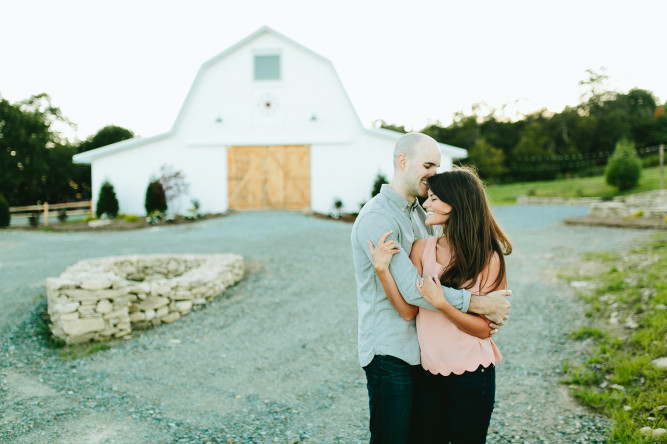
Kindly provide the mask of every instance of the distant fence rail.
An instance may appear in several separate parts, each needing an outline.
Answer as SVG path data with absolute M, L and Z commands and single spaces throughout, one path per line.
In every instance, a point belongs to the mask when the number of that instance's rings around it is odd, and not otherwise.
M 27 206 L 10 207 L 10 214 L 33 215 L 42 215 L 44 226 L 48 226 L 50 216 L 57 216 L 61 210 L 65 210 L 67 215 L 77 215 L 92 214 L 92 201 L 82 201 L 78 202 L 74 202 L 50 204 L 46 202 L 44 204 Z

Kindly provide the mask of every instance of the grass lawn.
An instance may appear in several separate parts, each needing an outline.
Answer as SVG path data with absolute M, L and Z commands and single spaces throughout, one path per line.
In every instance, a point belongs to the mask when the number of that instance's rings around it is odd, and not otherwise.
M 667 428 L 667 370 L 656 365 L 655 360 L 667 357 L 667 280 L 664 273 L 667 268 L 667 233 L 658 233 L 648 244 L 628 253 L 591 255 L 585 263 L 564 277 L 583 289 L 579 294 L 588 304 L 586 316 L 591 320 L 571 334 L 573 340 L 587 341 L 592 350 L 586 362 L 575 363 L 563 361 L 563 369 L 568 383 L 574 394 L 581 402 L 605 414 L 613 423 L 609 438 L 610 442 L 627 442 L 640 443 L 667 442 L 667 433 L 658 437 L 653 431 Z
M 619 193 L 616 188 L 606 184 L 604 176 L 564 179 L 551 181 L 527 182 L 502 185 L 487 185 L 487 191 L 493 204 L 504 204 L 515 203 L 518 196 L 523 195 L 545 197 L 611 197 L 619 195 L 630 194 L 659 189 L 659 166 L 651 168 L 644 168 L 638 184 L 635 188 Z

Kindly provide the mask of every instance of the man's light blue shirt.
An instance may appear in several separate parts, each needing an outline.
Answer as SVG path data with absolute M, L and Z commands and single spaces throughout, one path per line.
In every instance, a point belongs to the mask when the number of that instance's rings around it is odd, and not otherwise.
M 429 309 L 435 310 L 419 293 L 415 284 L 420 277 L 409 256 L 414 240 L 441 234 L 433 230 L 440 227 L 426 227 L 425 222 L 426 214 L 417 201 L 408 202 L 385 183 L 378 195 L 371 199 L 362 209 L 355 221 L 351 235 L 351 239 L 357 288 L 358 314 L 358 350 L 361 367 L 368 365 L 375 355 L 387 355 L 396 357 L 412 365 L 420 364 L 420 352 L 417 336 L 415 320 L 407 321 L 402 318 L 388 300 L 374 268 L 373 260 L 368 247 L 369 240 L 376 246 L 381 235 L 388 231 L 394 231 L 387 239 L 393 239 L 400 245 L 401 251 L 392 257 L 389 268 L 404 299 L 410 304 Z M 455 308 L 467 313 L 470 301 L 470 293 L 464 290 L 443 287 L 446 298 Z

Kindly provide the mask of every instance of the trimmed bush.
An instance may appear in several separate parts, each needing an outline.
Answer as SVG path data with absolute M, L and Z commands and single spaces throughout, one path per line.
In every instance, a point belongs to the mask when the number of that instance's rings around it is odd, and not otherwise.
M 373 197 L 380 193 L 381 187 L 383 184 L 387 184 L 389 183 L 385 176 L 383 174 L 379 173 L 377 175 L 371 191 L 371 197 Z
M 627 190 L 633 188 L 637 184 L 641 174 L 642 164 L 635 151 L 635 143 L 629 140 L 624 138 L 616 143 L 614 152 L 608 161 L 605 171 L 605 179 L 608 184 L 616 187 L 621 191 Z
M 2 194 L 0 196 L 0 227 L 9 227 L 11 218 L 10 208 L 9 204 Z
M 150 182 L 147 188 L 145 202 L 145 206 L 146 212 L 149 216 L 152 212 L 158 211 L 162 213 L 166 212 L 167 208 L 166 194 L 163 186 L 158 179 Z
M 105 180 L 101 187 L 96 206 L 96 216 L 101 218 L 104 213 L 109 217 L 114 218 L 118 214 L 119 208 L 119 204 L 112 184 L 106 181 Z

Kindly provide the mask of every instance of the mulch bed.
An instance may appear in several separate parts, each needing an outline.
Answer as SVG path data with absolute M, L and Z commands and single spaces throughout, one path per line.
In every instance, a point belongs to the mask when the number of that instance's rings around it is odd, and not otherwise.
M 109 224 L 95 227 L 89 226 L 87 222 L 82 221 L 78 222 L 60 223 L 57 221 L 51 221 L 48 227 L 41 225 L 34 227 L 28 225 L 22 226 L 11 226 L 4 229 L 18 230 L 35 231 L 44 230 L 61 232 L 72 231 L 119 231 L 132 230 L 160 226 L 166 226 L 195 223 L 199 221 L 215 218 L 223 217 L 229 214 L 230 212 L 225 213 L 207 214 L 197 219 L 191 220 L 179 215 L 175 216 L 174 220 L 169 222 L 162 221 L 156 224 L 149 224 L 144 217 L 139 217 L 137 221 L 128 221 L 121 218 L 111 219 Z

